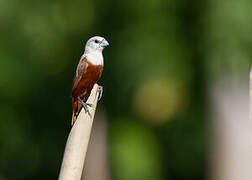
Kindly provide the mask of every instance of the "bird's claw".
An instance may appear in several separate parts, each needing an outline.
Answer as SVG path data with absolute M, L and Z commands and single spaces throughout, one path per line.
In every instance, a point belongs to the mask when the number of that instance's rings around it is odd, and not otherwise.
M 103 86 L 98 86 L 98 93 L 99 91 L 98 101 L 102 98 L 103 90 Z
M 93 104 L 89 103 L 85 103 L 87 106 L 92 107 L 93 107 Z
M 83 101 L 78 97 L 78 99 L 82 105 L 86 113 L 88 113 L 89 116 L 91 116 L 91 114 L 88 108 L 88 106 L 93 107 L 93 104 L 87 103 L 86 103 Z

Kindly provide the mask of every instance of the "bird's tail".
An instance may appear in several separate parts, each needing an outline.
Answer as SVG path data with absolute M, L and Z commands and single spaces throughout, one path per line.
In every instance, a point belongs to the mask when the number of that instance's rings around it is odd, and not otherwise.
M 71 124 L 72 126 L 75 122 L 77 118 L 78 114 L 79 111 L 81 106 L 80 105 L 79 101 L 77 99 L 77 101 L 73 99 L 75 98 L 72 98 L 72 119 Z
M 76 121 L 77 117 L 73 111 L 72 115 L 72 119 L 71 123 L 72 127 L 75 121 Z

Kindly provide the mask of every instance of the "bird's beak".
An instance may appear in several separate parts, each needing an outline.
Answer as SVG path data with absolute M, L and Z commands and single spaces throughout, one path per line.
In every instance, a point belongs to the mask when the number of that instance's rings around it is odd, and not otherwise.
M 101 47 L 105 47 L 109 45 L 108 41 L 104 39 L 103 39 L 100 45 Z

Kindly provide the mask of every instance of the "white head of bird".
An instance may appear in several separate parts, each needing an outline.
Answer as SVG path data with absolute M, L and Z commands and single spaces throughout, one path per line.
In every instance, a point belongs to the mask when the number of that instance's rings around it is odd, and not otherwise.
M 87 58 L 92 64 L 97 65 L 103 65 L 103 57 L 102 52 L 105 47 L 109 45 L 108 41 L 104 38 L 99 36 L 95 36 L 91 38 L 87 41 L 85 48 L 85 51 L 83 55 L 84 56 L 88 57 Z
M 105 47 L 109 45 L 108 41 L 104 38 L 99 36 L 95 36 L 91 38 L 87 41 L 85 48 L 85 51 L 91 52 L 92 51 L 98 51 L 102 52 L 102 51 Z

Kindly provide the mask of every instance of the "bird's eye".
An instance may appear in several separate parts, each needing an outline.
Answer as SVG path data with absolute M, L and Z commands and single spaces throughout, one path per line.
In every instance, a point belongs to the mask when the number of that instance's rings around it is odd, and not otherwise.
M 99 43 L 99 42 L 96 38 L 95 43 Z

